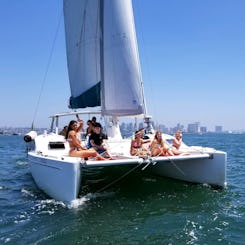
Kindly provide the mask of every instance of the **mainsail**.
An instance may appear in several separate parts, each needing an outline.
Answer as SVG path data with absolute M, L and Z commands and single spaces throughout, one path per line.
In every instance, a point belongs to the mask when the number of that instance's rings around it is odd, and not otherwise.
M 103 115 L 116 116 L 122 116 L 142 114 L 145 112 L 142 81 L 133 14 L 132 5 L 131 0 L 64 0 L 64 13 L 66 40 L 68 71 L 71 91 L 70 104 L 71 109 L 100 106 Z

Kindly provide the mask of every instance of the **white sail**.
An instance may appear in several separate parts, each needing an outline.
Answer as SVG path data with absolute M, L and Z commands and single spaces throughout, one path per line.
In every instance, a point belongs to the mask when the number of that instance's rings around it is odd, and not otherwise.
M 109 115 L 114 115 L 119 116 L 140 114 L 144 113 L 141 72 L 140 67 L 134 21 L 131 0 L 116 0 L 114 1 L 106 0 L 104 8 L 105 9 L 104 24 L 104 90 L 105 90 L 102 96 L 103 102 L 103 113 Z
M 84 108 L 88 106 L 95 106 L 100 105 L 100 83 L 101 79 L 100 74 L 100 44 L 99 9 L 100 5 L 98 0 L 64 0 L 64 17 L 66 41 L 68 73 L 71 91 L 71 97 L 70 104 L 71 108 Z
M 71 108 L 81 108 L 101 105 L 101 110 L 103 115 L 119 116 L 135 115 L 144 113 L 144 101 L 141 75 L 137 44 L 131 0 L 64 0 L 64 9 L 66 40 L 69 76 L 71 91 L 71 97 L 70 104 Z

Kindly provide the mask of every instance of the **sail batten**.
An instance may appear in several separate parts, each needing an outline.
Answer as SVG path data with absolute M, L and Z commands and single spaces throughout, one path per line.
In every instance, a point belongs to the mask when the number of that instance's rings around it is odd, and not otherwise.
M 70 108 L 81 108 L 101 105 L 101 110 L 103 115 L 122 116 L 143 114 L 145 110 L 140 66 L 133 14 L 132 4 L 131 0 L 64 0 L 64 9 L 66 40 L 68 71 L 71 90 Z

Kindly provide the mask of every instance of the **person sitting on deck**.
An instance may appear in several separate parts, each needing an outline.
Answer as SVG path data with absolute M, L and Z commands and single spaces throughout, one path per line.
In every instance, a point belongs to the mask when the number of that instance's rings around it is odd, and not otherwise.
M 102 128 L 101 124 L 97 122 L 93 124 L 93 129 L 89 137 L 89 147 L 91 147 L 97 151 L 99 153 L 105 157 L 108 158 L 112 159 L 112 158 L 108 150 L 108 148 L 105 141 L 103 141 L 107 139 L 107 135 L 102 132 L 101 133 L 101 128 Z
M 86 129 L 85 137 L 89 136 L 92 132 L 93 130 L 93 124 L 91 120 L 89 120 L 87 121 L 87 125 L 88 127 Z
M 149 136 L 146 135 L 145 128 L 141 128 L 137 131 L 141 134 L 141 138 L 145 140 L 144 142 L 146 143 L 151 141 L 149 137 Z
M 61 135 L 65 137 L 67 132 L 68 126 L 67 125 L 65 126 L 64 127 L 60 132 L 59 135 Z
M 66 135 L 66 137 L 65 137 L 69 143 L 70 147 L 69 156 L 76 157 L 86 158 L 93 157 L 97 160 L 105 160 L 105 158 L 95 151 L 93 148 L 89 149 L 88 149 L 81 144 L 82 143 L 78 136 L 79 131 L 83 128 L 84 121 L 80 119 L 78 119 L 79 123 L 80 123 L 78 127 L 77 121 L 73 120 L 69 123 Z
M 172 150 L 175 155 L 188 155 L 191 153 L 181 151 L 180 148 L 182 144 L 182 132 L 179 130 L 178 129 L 175 133 L 175 138 L 173 139 L 172 146 L 171 150 Z
M 179 150 L 180 147 L 182 142 L 182 132 L 179 130 L 178 129 L 175 133 L 175 138 L 173 139 L 172 146 L 177 149 Z
M 152 141 L 150 146 L 151 150 L 151 155 L 154 156 L 172 156 L 176 155 L 174 153 L 168 145 L 162 138 L 162 133 L 160 131 L 156 131 L 153 141 Z
M 145 147 L 144 146 L 145 143 L 149 142 L 149 140 L 146 140 L 142 139 L 142 130 L 137 130 L 135 133 L 135 137 L 136 138 L 132 139 L 130 149 L 130 154 L 133 156 L 137 156 L 145 158 L 145 157 L 150 155 L 150 151 Z
M 92 124 L 96 124 L 97 122 L 97 118 L 94 116 L 93 115 L 91 122 L 92 120 Z

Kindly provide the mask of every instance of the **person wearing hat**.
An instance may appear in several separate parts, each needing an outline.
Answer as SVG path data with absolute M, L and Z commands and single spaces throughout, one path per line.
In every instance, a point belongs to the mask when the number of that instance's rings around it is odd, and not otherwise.
M 89 138 L 89 142 L 91 147 L 95 149 L 96 151 L 102 155 L 107 158 L 112 158 L 109 152 L 108 153 L 108 148 L 105 141 L 107 139 L 107 135 L 100 131 L 102 127 L 100 123 L 97 122 L 93 124 L 93 129 Z
M 142 139 L 142 134 L 143 130 L 138 130 L 135 132 L 135 136 L 134 139 L 131 140 L 130 153 L 133 156 L 138 156 L 144 158 L 150 155 L 150 151 L 144 145 L 144 144 L 149 142 L 148 138 L 147 140 Z

